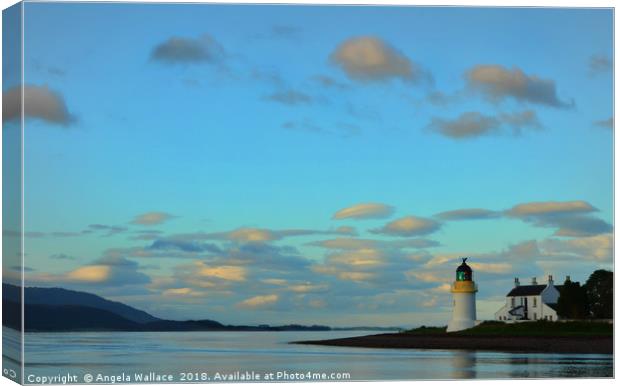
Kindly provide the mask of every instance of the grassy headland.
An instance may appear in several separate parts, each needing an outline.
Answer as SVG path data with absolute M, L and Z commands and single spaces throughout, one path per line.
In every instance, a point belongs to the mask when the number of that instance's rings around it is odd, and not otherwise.
M 429 327 L 423 326 L 402 332 L 403 334 L 422 335 L 444 335 L 477 336 L 527 336 L 536 337 L 543 336 L 564 337 L 613 336 L 613 323 L 579 321 L 561 322 L 542 321 L 518 323 L 508 323 L 492 321 L 486 321 L 470 329 L 457 332 L 446 333 L 446 327 Z
M 613 353 L 613 324 L 601 322 L 559 322 L 539 321 L 533 322 L 508 324 L 501 322 L 484 322 L 474 328 L 457 332 L 447 333 L 444 327 L 422 327 L 397 333 L 372 335 L 319 341 L 311 341 L 293 342 L 300 344 L 310 344 L 375 348 L 472 350 L 489 351 L 522 352 L 588 353 L 600 353 L 609 354 Z

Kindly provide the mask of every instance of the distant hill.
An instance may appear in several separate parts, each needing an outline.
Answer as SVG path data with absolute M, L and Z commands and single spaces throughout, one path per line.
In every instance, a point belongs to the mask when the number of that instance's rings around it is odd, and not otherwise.
M 155 321 L 146 323 L 137 323 L 111 312 L 93 307 L 69 305 L 56 305 L 26 304 L 24 311 L 26 318 L 26 331 L 52 331 L 56 332 L 79 331 L 191 331 L 214 330 L 223 330 L 227 328 L 218 322 L 206 320 L 202 321 L 171 321 L 159 319 Z M 9 320 L 5 320 L 5 325 L 15 329 L 20 329 L 19 315 L 21 311 L 18 303 L 3 301 L 3 314 L 14 315 Z
M 90 307 L 111 312 L 128 320 L 139 323 L 146 323 L 161 320 L 152 315 L 119 302 L 111 301 L 90 293 L 74 291 L 61 288 L 48 288 L 26 287 L 24 291 L 25 300 L 28 305 L 63 306 L 81 306 Z M 7 284 L 3 284 L 3 299 L 5 298 L 12 302 L 19 303 L 20 295 L 20 287 Z
M 26 323 L 26 331 L 53 331 L 57 332 L 74 331 L 141 331 L 141 324 L 126 319 L 118 315 L 108 311 L 91 307 L 70 305 L 50 306 L 49 305 L 26 305 L 24 310 Z M 20 329 L 19 322 L 20 304 L 8 301 L 3 301 L 3 314 L 7 313 L 18 316 L 4 321 L 9 328 Z
M 108 331 L 328 331 L 329 327 L 315 325 L 311 326 L 293 325 L 274 326 L 264 325 L 253 326 L 249 325 L 225 325 L 213 320 L 198 320 L 178 321 L 159 319 L 145 312 L 118 302 L 114 302 L 86 292 L 73 291 L 60 288 L 48 288 L 26 287 L 25 292 L 25 302 L 24 312 L 26 320 L 25 327 L 27 332 Z M 21 295 L 20 287 L 7 284 L 3 284 L 3 325 L 17 330 L 21 330 L 21 309 L 19 300 Z

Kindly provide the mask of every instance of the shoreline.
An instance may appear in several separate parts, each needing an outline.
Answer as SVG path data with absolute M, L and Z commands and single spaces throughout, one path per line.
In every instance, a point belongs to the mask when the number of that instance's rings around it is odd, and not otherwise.
M 423 334 L 389 333 L 345 338 L 322 340 L 289 342 L 293 344 L 371 348 L 394 349 L 424 349 L 447 350 L 492 351 L 527 353 L 562 353 L 585 354 L 613 354 L 613 336 L 512 336 L 508 335 L 502 336 L 492 336 L 445 334 Z

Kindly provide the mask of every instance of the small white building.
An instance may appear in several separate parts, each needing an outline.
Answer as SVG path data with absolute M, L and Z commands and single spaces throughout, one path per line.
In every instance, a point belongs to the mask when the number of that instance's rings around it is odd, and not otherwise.
M 554 321 L 558 320 L 557 310 L 557 303 L 560 293 L 561 286 L 555 286 L 551 274 L 546 284 L 539 285 L 533 277 L 531 285 L 520 285 L 518 278 L 515 278 L 515 286 L 506 296 L 506 304 L 499 310 L 495 314 L 495 320 L 502 321 L 524 321 L 545 320 Z

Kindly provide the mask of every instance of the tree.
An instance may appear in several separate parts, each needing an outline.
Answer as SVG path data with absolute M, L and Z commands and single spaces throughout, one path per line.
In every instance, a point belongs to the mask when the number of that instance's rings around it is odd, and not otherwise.
M 613 318 L 613 272 L 606 270 L 596 270 L 589 277 L 584 286 L 586 293 L 591 317 L 599 319 L 609 319 Z
M 573 282 L 569 280 L 566 280 L 561 290 L 557 305 L 557 313 L 559 317 L 570 319 L 585 319 L 588 315 L 588 300 L 585 288 L 581 286 L 579 282 Z

